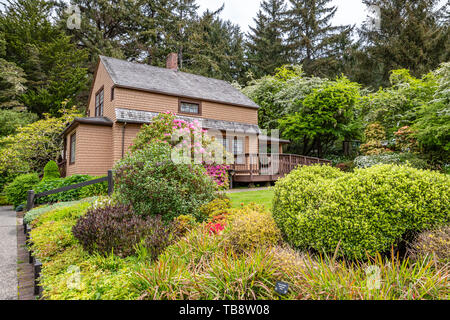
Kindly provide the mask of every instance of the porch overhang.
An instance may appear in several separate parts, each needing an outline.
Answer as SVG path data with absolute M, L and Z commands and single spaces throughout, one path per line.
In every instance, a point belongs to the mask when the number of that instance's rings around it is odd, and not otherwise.
M 257 125 L 213 119 L 192 117 L 176 115 L 176 118 L 191 123 L 197 120 L 202 127 L 202 128 L 239 133 L 257 135 L 261 134 L 261 130 Z M 154 112 L 137 110 L 117 108 L 115 110 L 116 122 L 126 123 L 147 124 L 151 122 L 153 118 L 157 116 L 160 113 Z

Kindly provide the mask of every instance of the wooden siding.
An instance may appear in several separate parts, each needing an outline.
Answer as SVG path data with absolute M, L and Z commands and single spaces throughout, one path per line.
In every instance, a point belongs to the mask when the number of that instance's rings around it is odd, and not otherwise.
M 90 93 L 88 108 L 90 117 L 95 117 L 95 95 L 98 91 L 103 85 L 104 93 L 104 97 L 103 116 L 113 120 L 115 119 L 114 103 L 116 99 L 116 96 L 112 102 L 111 99 L 111 90 L 114 84 L 106 69 L 102 63 L 100 62 L 96 71 L 93 85 L 91 89 L 91 95 Z
M 131 109 L 143 111 L 160 112 L 170 111 L 178 114 L 179 104 L 179 98 L 165 95 L 136 90 L 128 89 L 117 87 L 115 90 L 115 95 L 114 104 L 108 107 Z M 211 119 L 245 123 L 258 125 L 258 113 L 257 109 L 236 106 L 209 102 L 205 101 L 201 101 L 202 107 L 202 114 L 198 118 L 207 118 Z M 115 120 L 115 117 L 110 119 Z M 196 115 L 189 115 L 194 117 Z
M 68 176 L 75 174 L 87 174 L 97 176 L 106 175 L 108 170 L 112 168 L 112 138 L 111 140 L 112 131 L 111 127 L 95 125 L 79 124 L 77 127 L 66 135 L 67 150 L 66 154 L 67 172 Z M 70 136 L 75 132 L 76 134 L 76 142 L 75 163 L 71 164 L 69 163 L 70 149 Z

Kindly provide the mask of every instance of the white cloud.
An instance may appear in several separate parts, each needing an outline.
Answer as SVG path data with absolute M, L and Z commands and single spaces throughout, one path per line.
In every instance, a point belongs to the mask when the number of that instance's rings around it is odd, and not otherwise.
M 256 15 L 257 11 L 259 10 L 260 0 L 197 0 L 198 5 L 200 6 L 199 10 L 203 13 L 206 9 L 215 10 L 219 8 L 223 4 L 225 4 L 225 8 L 221 15 L 222 18 L 229 20 L 236 24 L 240 25 L 242 30 L 246 32 L 249 30 L 248 26 L 253 24 L 253 19 Z M 338 25 L 345 24 L 355 24 L 359 25 L 366 17 L 365 6 L 361 0 L 333 0 L 333 5 L 339 6 L 332 24 Z

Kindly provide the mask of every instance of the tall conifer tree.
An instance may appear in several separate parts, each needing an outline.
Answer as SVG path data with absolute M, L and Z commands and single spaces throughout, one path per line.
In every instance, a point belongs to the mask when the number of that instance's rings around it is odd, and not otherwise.
M 284 31 L 283 22 L 286 6 L 284 0 L 265 0 L 261 2 L 261 6 L 256 18 L 254 18 L 255 27 L 250 27 L 250 31 L 247 38 L 246 47 L 247 60 L 250 70 L 257 79 L 268 74 L 272 74 L 275 69 L 289 62 L 285 40 L 283 38 Z
M 369 18 L 358 31 L 360 38 L 359 42 L 361 49 L 357 54 L 357 58 L 353 79 L 376 88 L 381 85 L 389 85 L 389 70 L 404 68 L 409 69 L 414 76 L 418 77 L 436 68 L 441 62 L 450 60 L 450 45 L 448 18 L 448 5 L 439 8 L 440 0 L 421 0 L 413 1 L 391 0 L 363 0 L 367 6 L 375 6 L 380 14 L 379 21 L 379 28 L 375 27 Z
M 351 43 L 350 37 L 352 29 L 350 26 L 332 26 L 331 21 L 336 13 L 337 7 L 329 5 L 333 0 L 289 0 L 291 6 L 286 13 L 286 18 L 285 23 L 287 27 L 289 48 L 294 62 L 303 64 L 303 68 L 308 75 L 330 76 L 339 73 L 339 61 Z

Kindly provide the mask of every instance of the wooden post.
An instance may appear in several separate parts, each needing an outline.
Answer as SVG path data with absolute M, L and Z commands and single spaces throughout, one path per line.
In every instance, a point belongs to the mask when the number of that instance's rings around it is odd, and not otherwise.
M 229 172 L 228 170 L 229 180 L 229 188 L 232 189 L 233 187 L 233 175 L 231 169 Z
M 252 176 L 253 178 L 252 163 L 253 158 L 251 153 L 249 156 L 250 175 L 252 181 L 253 181 Z
M 26 211 L 27 211 L 31 210 L 34 206 L 35 194 L 34 190 L 29 190 L 27 194 L 27 202 Z
M 114 190 L 114 186 L 113 175 L 112 170 L 108 170 L 108 196 L 111 196 L 113 194 Z
M 36 259 L 34 266 L 34 295 L 40 295 L 39 277 L 41 272 L 42 264 L 39 260 Z

